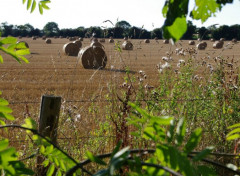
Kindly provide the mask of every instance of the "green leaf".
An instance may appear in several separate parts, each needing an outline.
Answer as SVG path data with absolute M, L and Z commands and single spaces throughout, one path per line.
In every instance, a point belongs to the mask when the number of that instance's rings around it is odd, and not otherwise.
M 23 0 L 23 5 L 26 1 L 27 0 Z
M 0 106 L 0 112 L 5 113 L 12 113 L 12 109 L 8 107 L 4 106 Z
M 119 151 L 122 143 L 121 139 L 117 144 L 116 146 L 111 154 L 110 158 L 112 159 L 115 154 Z
M 28 0 L 27 6 L 27 10 L 29 10 L 30 6 L 31 8 L 32 0 Z
M 46 175 L 48 176 L 52 176 L 54 172 L 55 168 L 54 164 L 51 164 L 48 170 Z
M 66 167 L 63 160 L 60 160 L 59 163 L 61 169 L 65 172 L 67 171 Z
M 15 47 L 15 49 L 27 49 L 27 47 L 25 43 L 26 42 L 18 42 Z
M 197 128 L 193 133 L 192 132 L 190 138 L 184 148 L 184 151 L 187 153 L 191 152 L 198 144 L 200 141 L 202 134 L 202 130 L 201 128 Z
M 18 55 L 26 55 L 30 54 L 30 53 L 29 49 L 20 49 L 22 50 L 17 50 L 16 53 Z
M 2 139 L 4 140 L 0 140 L 0 151 L 4 150 L 8 147 L 9 143 L 8 139 Z
M 214 148 L 215 147 L 212 146 L 208 147 L 193 157 L 193 161 L 199 161 L 205 158 Z
M 59 169 L 56 174 L 56 176 L 62 176 L 62 173 Z
M 192 12 L 191 13 L 191 17 L 192 15 L 193 19 L 199 20 L 200 19 L 203 24 L 209 17 L 210 17 L 219 10 L 220 6 L 221 5 L 217 4 L 216 0 L 195 0 L 195 6 Z
M 3 63 L 3 58 L 0 54 L 0 63 Z
M 240 134 L 233 134 L 235 135 L 231 135 L 227 137 L 227 140 L 232 140 L 239 139 L 240 138 Z
M 2 44 L 15 44 L 17 41 L 17 39 L 13 37 L 7 37 L 3 39 L 0 41 Z
M 42 7 L 47 10 L 51 9 L 45 4 L 47 3 L 41 3 Z
M 29 63 L 28 59 L 23 56 L 17 56 L 26 63 Z
M 39 2 L 38 7 L 39 5 L 39 10 L 40 14 L 43 14 L 43 8 L 41 4 Z
M 236 123 L 238 124 L 235 124 L 231 126 L 228 127 L 228 129 L 239 127 L 240 127 L 240 123 Z
M 35 10 L 36 6 L 36 0 L 34 0 L 32 4 L 31 13 Z
M 176 135 L 177 139 L 176 144 L 181 145 L 183 141 L 186 131 L 186 123 L 184 118 L 183 118 L 181 119 L 180 119 L 177 125 L 176 133 L 177 137 Z
M 15 120 L 14 116 L 11 115 L 11 114 L 0 112 L 0 117 L 4 118 L 8 120 Z
M 4 99 L 0 98 L 0 106 L 5 106 L 9 105 L 8 101 Z
M 25 124 L 21 125 L 24 127 L 32 129 L 37 129 L 37 125 L 35 121 L 33 119 L 29 118 L 28 118 L 26 119 L 25 120 Z
M 163 28 L 165 29 L 163 29 L 165 33 L 169 33 L 169 34 L 168 38 L 172 38 L 174 41 L 175 42 L 179 40 L 187 30 L 187 26 L 186 17 L 178 18 L 180 17 L 178 17 L 171 26 L 165 27 Z
M 93 155 L 91 152 L 87 151 L 86 154 L 89 160 L 91 160 L 91 161 L 101 165 L 108 165 L 106 163 L 99 158 Z
M 47 167 L 49 164 L 50 163 L 48 159 L 45 159 L 43 163 L 41 164 L 45 167 Z
M 233 130 L 226 135 L 229 136 L 235 133 L 239 133 L 240 132 L 240 128 L 237 128 Z

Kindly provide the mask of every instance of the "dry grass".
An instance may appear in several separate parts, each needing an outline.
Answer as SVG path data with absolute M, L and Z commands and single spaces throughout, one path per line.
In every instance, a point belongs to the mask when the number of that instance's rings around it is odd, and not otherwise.
M 10 102 L 10 106 L 13 110 L 13 114 L 16 118 L 16 123 L 22 124 L 24 119 L 29 116 L 37 120 L 39 115 L 40 99 L 43 94 L 51 94 L 63 97 L 59 128 L 59 136 L 73 139 L 67 141 L 69 147 L 77 145 L 74 141 L 78 138 L 84 136 L 94 135 L 94 129 L 99 129 L 99 122 L 105 120 L 105 109 L 106 102 L 102 101 L 108 93 L 109 85 L 114 84 L 119 87 L 124 82 L 125 70 L 127 65 L 130 69 L 131 75 L 136 75 L 139 70 L 143 70 L 146 74 L 147 78 L 147 84 L 153 86 L 157 86 L 158 82 L 159 70 L 155 67 L 162 61 L 162 57 L 172 57 L 171 64 L 176 69 L 180 59 L 185 59 L 190 56 L 184 54 L 184 51 L 180 52 L 176 52 L 176 48 L 181 48 L 184 50 L 196 48 L 193 46 L 189 46 L 188 41 L 179 41 L 175 46 L 163 44 L 163 41 L 151 40 L 149 45 L 137 40 L 131 40 L 134 46 L 133 51 L 123 50 L 120 52 L 116 51 L 114 45 L 107 42 L 103 44 L 108 58 L 108 62 L 105 69 L 99 70 L 83 69 L 76 56 L 65 56 L 62 52 L 62 46 L 70 40 L 66 39 L 52 39 L 52 44 L 47 46 L 43 40 L 33 40 L 29 38 L 22 39 L 30 44 L 31 55 L 26 56 L 30 62 L 29 64 L 19 64 L 10 57 L 3 54 L 4 64 L 0 65 L 1 72 L 0 75 L 0 90 L 4 93 L 2 97 L 6 99 Z M 235 58 L 235 60 L 240 58 L 240 47 L 239 43 L 228 45 L 224 45 L 223 49 L 216 50 L 211 47 L 211 41 L 205 41 L 208 45 L 205 50 L 196 51 L 195 64 L 210 64 L 214 66 L 214 58 L 218 56 L 222 56 L 230 59 Z M 9 133 L 10 139 L 15 140 L 17 131 L 14 130 Z M 81 45 L 85 47 L 90 45 L 90 40 L 84 40 Z M 116 42 L 122 43 L 124 39 L 115 39 Z M 198 70 L 199 76 L 203 70 Z

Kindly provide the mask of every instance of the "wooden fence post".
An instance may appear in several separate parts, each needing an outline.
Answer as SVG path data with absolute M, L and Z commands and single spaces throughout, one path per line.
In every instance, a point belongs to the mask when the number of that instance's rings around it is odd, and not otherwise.
M 54 144 L 57 144 L 57 133 L 59 117 L 61 104 L 61 97 L 57 96 L 48 95 L 44 95 L 42 96 L 40 113 L 39 122 L 39 133 L 46 137 L 49 137 Z M 41 165 L 44 160 L 41 156 L 37 157 L 37 175 L 45 175 L 47 170 L 47 169 L 42 166 Z
M 61 97 L 48 95 L 43 95 L 42 97 L 40 114 L 39 123 L 39 133 L 45 136 L 50 138 L 54 144 L 57 144 L 57 132 L 59 117 L 60 110 L 61 104 Z

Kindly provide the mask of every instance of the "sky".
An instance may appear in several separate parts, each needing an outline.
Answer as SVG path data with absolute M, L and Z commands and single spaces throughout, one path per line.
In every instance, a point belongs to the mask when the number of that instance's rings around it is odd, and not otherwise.
M 0 23 L 7 22 L 8 24 L 19 25 L 23 25 L 27 23 L 31 24 L 35 28 L 43 29 L 44 26 L 49 22 L 56 22 L 59 28 L 76 28 L 82 26 L 86 28 L 93 26 L 98 26 L 111 27 L 111 23 L 103 23 L 104 21 L 109 20 L 115 24 L 118 21 L 124 20 L 128 22 L 133 26 L 142 27 L 150 31 L 163 25 L 164 19 L 161 13 L 165 0 L 52 0 L 49 6 L 52 9 L 43 11 L 45 12 L 41 16 L 37 8 L 31 15 L 26 9 L 26 4 L 22 5 L 22 0 L 1 0 L 0 7 Z M 193 21 L 193 24 L 199 27 L 203 26 L 207 27 L 213 24 L 226 25 L 240 24 L 240 0 L 234 0 L 234 3 L 224 6 L 221 12 L 216 14 L 216 17 L 211 17 L 203 24 L 199 21 Z M 194 1 L 190 0 L 189 11 L 194 7 Z

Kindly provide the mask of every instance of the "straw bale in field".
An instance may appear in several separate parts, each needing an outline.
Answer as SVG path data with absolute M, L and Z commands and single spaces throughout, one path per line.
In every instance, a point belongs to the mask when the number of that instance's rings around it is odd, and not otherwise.
M 198 46 L 196 46 L 198 50 L 205 50 L 206 46 L 207 48 L 207 43 L 205 42 L 200 42 L 200 43 L 196 45 Z
M 129 39 L 126 37 L 122 38 L 127 41 Z
M 62 37 L 64 36 L 59 36 L 60 39 L 64 38 Z
M 47 44 L 51 44 L 51 39 L 49 38 L 45 40 L 46 45 Z
M 93 42 L 98 42 L 98 39 L 96 38 L 91 38 L 90 41 Z
M 211 38 L 210 40 L 211 42 L 215 42 L 215 39 Z
M 220 38 L 220 41 L 225 41 L 225 38 Z
M 155 37 L 154 40 L 158 40 L 158 37 Z
M 233 43 L 237 43 L 237 39 L 235 38 L 233 38 L 232 41 Z
M 129 41 L 124 41 L 122 45 L 122 49 L 125 50 L 133 50 L 133 44 Z
M 109 39 L 109 43 L 114 43 L 114 40 L 113 39 Z
M 80 49 L 77 45 L 78 44 L 74 43 L 70 42 L 71 43 L 66 43 L 63 47 L 63 51 L 66 55 L 71 56 L 77 56 Z
M 100 47 L 104 49 L 104 47 L 101 43 L 97 41 L 93 41 L 90 45 L 92 47 Z
M 111 37 L 110 35 L 109 39 L 113 39 L 112 35 Z
M 72 43 L 75 43 L 78 47 L 79 48 L 83 47 L 82 46 L 82 42 L 79 40 L 77 40 Z
M 36 37 L 32 37 L 33 41 L 34 40 L 38 39 Z
M 200 38 L 198 38 L 197 41 L 201 42 L 203 40 Z
M 163 40 L 164 45 L 165 44 L 169 44 L 169 40 Z
M 195 41 L 194 40 L 190 40 L 189 43 L 189 45 L 195 45 Z
M 74 41 L 75 39 L 75 37 L 69 37 L 69 39 L 68 37 L 69 41 Z
M 78 39 L 81 41 L 83 41 L 83 38 L 81 37 Z
M 103 43 L 105 42 L 105 39 L 103 38 L 99 40 L 102 44 Z
M 19 39 L 22 39 L 22 36 L 18 36 Z
M 23 41 L 18 41 L 17 44 L 22 43 L 24 43 L 27 48 L 29 48 L 29 46 L 27 42 Z
M 149 39 L 145 39 L 144 42 L 145 43 L 150 43 L 150 40 Z
M 81 49 L 78 55 L 78 57 L 80 60 L 80 62 L 85 69 L 94 69 L 105 68 L 105 67 L 107 63 L 107 57 L 105 52 L 102 47 L 98 47 L 94 46 L 93 47 L 89 46 L 86 47 Z
M 214 43 L 213 46 L 214 49 L 221 49 L 223 46 L 224 42 L 222 41 L 218 41 Z
M 46 40 L 46 36 L 42 36 L 42 40 Z

